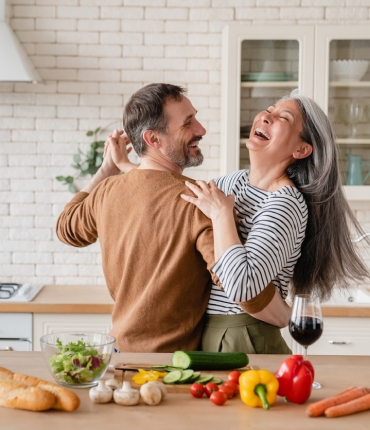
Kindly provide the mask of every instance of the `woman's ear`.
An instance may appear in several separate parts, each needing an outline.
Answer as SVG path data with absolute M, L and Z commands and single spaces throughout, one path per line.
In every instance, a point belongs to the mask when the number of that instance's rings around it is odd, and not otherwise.
M 158 136 L 156 132 L 152 130 L 146 130 L 143 134 L 143 138 L 144 140 L 147 144 L 149 146 L 157 149 L 161 146 L 159 141 Z
M 293 155 L 293 158 L 297 159 L 301 159 L 306 158 L 312 154 L 313 149 L 312 145 L 309 144 L 305 142 L 302 142 L 302 144 L 296 150 L 292 155 Z

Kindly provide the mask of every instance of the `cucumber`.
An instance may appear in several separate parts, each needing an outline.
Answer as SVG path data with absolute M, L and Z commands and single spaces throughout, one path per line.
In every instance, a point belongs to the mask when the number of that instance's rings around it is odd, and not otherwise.
M 182 368 L 166 365 L 160 365 L 156 366 L 152 366 L 151 369 L 153 370 L 164 371 L 168 372 L 178 370 L 183 370 Z
M 207 383 L 212 381 L 214 378 L 214 376 L 212 375 L 203 375 L 195 382 L 202 384 L 202 385 L 207 384 Z
M 176 370 L 170 372 L 163 377 L 162 382 L 165 384 L 173 384 L 180 380 L 180 379 L 182 375 L 182 371 L 178 370 Z
M 181 378 L 175 383 L 181 384 L 186 383 L 193 377 L 194 371 L 195 370 L 189 369 L 181 371 Z
M 181 369 L 206 370 L 228 370 L 241 368 L 246 366 L 249 362 L 248 356 L 246 354 L 237 352 L 213 352 L 191 351 L 174 351 L 172 358 L 172 362 L 173 366 L 183 368 Z
M 223 381 L 222 379 L 218 377 L 214 377 L 211 382 L 213 382 L 218 385 L 220 385 L 224 382 Z
M 197 371 L 195 372 L 194 372 L 191 378 L 188 382 L 188 383 L 192 383 L 197 381 L 201 376 L 201 372 Z

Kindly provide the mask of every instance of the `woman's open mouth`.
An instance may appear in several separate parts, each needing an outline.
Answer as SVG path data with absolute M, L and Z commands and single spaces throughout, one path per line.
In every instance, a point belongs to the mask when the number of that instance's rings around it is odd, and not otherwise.
M 257 127 L 254 134 L 258 137 L 264 140 L 270 140 L 270 135 L 261 128 Z

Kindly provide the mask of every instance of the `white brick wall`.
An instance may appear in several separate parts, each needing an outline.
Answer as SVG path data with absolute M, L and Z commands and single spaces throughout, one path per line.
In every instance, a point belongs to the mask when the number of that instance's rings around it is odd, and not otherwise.
M 0 83 L 0 281 L 7 281 L 79 284 L 104 284 L 99 243 L 84 249 L 68 247 L 57 240 L 55 234 L 56 219 L 66 202 L 73 196 L 54 177 L 73 173 L 71 166 L 72 156 L 80 145 L 85 149 L 91 141 L 85 136 L 88 129 L 100 126 L 119 126 L 123 106 L 134 91 L 148 83 L 158 81 L 178 83 L 187 87 L 189 96 L 199 111 L 198 117 L 207 129 L 207 135 L 202 142 L 205 161 L 202 166 L 187 170 L 186 174 L 197 179 L 211 179 L 219 175 L 220 155 L 220 99 L 221 31 L 226 24 L 234 22 L 250 26 L 263 24 L 370 23 L 370 0 L 79 0 L 10 0 L 11 25 L 45 82 L 37 85 Z M 361 223 L 370 231 L 370 204 L 360 203 L 354 208 Z

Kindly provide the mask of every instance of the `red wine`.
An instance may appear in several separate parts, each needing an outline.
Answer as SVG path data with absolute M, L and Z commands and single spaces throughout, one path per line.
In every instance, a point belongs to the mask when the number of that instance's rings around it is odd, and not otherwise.
M 289 322 L 289 330 L 291 335 L 300 345 L 304 346 L 308 346 L 312 344 L 318 340 L 322 334 L 323 330 L 323 320 L 315 317 L 306 316 L 304 317 L 297 317 Z

